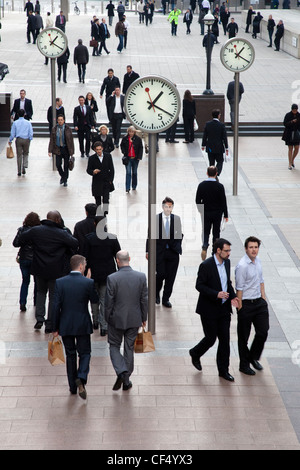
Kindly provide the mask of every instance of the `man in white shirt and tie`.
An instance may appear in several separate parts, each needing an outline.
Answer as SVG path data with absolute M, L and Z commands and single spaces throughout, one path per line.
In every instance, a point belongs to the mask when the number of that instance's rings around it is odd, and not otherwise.
M 125 117 L 124 108 L 124 96 L 121 92 L 120 87 L 116 87 L 112 94 L 108 97 L 107 101 L 108 115 L 112 128 L 113 137 L 116 148 L 120 147 L 119 146 L 119 142 L 121 134 L 121 128 L 122 122 Z
M 91 107 L 85 104 L 85 97 L 81 95 L 78 99 L 80 105 L 74 108 L 73 119 L 74 129 L 76 130 L 78 137 L 81 156 L 83 159 L 85 151 L 87 157 L 89 157 L 90 149 L 90 140 L 91 128 L 95 128 L 95 124 L 93 114 Z

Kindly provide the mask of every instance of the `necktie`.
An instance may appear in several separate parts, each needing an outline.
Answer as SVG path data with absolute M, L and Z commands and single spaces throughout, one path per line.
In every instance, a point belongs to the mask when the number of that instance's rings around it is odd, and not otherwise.
M 169 239 L 170 237 L 170 232 L 169 217 L 166 218 L 165 229 L 166 235 L 166 239 Z M 169 246 L 167 243 L 166 248 L 169 248 Z
M 63 147 L 62 131 L 62 130 L 63 129 L 59 128 L 59 139 L 60 147 Z
M 81 109 L 83 116 L 84 114 L 84 107 L 82 107 Z

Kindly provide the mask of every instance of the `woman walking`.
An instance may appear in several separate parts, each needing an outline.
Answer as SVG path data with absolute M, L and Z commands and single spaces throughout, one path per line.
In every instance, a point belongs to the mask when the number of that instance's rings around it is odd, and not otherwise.
M 139 162 L 142 158 L 143 154 L 143 147 L 141 138 L 136 135 L 136 130 L 134 126 L 130 126 L 127 131 L 127 134 L 123 138 L 121 142 L 121 150 L 124 157 L 127 157 L 126 172 L 126 178 L 125 182 L 126 192 L 129 193 L 132 183 L 132 189 L 136 191 L 137 183 L 137 173 Z

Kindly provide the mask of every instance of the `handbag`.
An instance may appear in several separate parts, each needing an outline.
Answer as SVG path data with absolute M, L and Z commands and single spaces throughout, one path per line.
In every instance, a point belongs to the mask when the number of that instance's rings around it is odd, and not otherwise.
M 127 166 L 129 162 L 129 158 L 127 156 L 123 156 L 122 159 L 122 161 L 123 165 Z
M 70 156 L 68 166 L 70 171 L 72 171 L 74 168 L 75 158 L 74 156 Z
M 144 353 L 151 352 L 155 351 L 155 346 L 154 344 L 152 335 L 150 331 L 145 331 L 144 327 L 141 332 L 139 332 L 135 340 L 134 349 L 135 353 Z
M 196 119 L 194 119 L 194 125 L 193 123 L 194 131 L 196 131 L 198 130 L 198 124 Z
M 6 149 L 6 154 L 7 158 L 14 158 L 14 154 L 13 149 L 11 145 L 9 145 Z
M 56 365 L 63 364 L 65 363 L 65 359 L 64 354 L 62 341 L 60 336 L 53 337 L 53 333 L 49 335 L 48 344 L 48 359 L 52 366 Z
M 90 47 L 94 47 L 94 48 L 98 47 L 98 41 L 94 39 L 90 40 Z
M 292 131 L 291 142 L 292 143 L 299 144 L 300 140 L 300 134 L 299 130 L 294 130 L 296 131 Z

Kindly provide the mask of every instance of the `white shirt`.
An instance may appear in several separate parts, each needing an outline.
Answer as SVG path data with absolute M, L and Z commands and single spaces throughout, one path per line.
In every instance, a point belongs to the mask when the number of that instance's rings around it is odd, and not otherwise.
M 24 109 L 25 111 L 25 98 L 24 100 L 20 99 L 20 109 Z
M 227 275 L 225 267 L 225 262 L 220 263 L 215 254 L 214 255 L 214 259 L 217 266 L 218 271 L 221 283 L 222 289 L 223 292 L 227 292 L 228 288 L 228 282 Z M 227 299 L 222 299 L 222 303 L 224 303 L 226 300 Z
M 256 299 L 261 297 L 261 285 L 264 281 L 260 259 L 256 256 L 255 261 L 251 261 L 251 260 L 246 253 L 241 259 L 235 269 L 235 278 L 236 290 L 243 291 L 242 300 L 247 299 Z
M 122 113 L 121 102 L 121 96 L 117 97 L 116 95 L 115 97 L 115 104 L 114 113 Z

